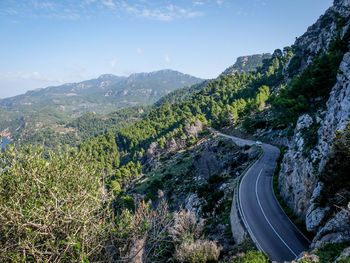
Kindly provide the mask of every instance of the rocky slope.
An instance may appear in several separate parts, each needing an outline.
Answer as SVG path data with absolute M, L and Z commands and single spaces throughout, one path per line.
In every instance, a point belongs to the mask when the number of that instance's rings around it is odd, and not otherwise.
M 192 124 L 187 123 L 185 134 L 180 138 L 170 138 L 165 141 L 163 147 L 158 141 L 151 144 L 143 161 L 146 174 L 127 192 L 137 199 L 153 200 L 155 206 L 161 199 L 167 199 L 171 212 L 178 211 L 182 207 L 194 214 L 197 222 L 205 223 L 205 237 L 216 241 L 221 248 L 221 257 L 228 257 L 233 253 L 233 244 L 245 241 L 245 236 L 238 240 L 231 236 L 230 215 L 233 192 L 233 185 L 237 176 L 256 159 L 259 153 L 257 146 L 239 147 L 229 139 L 212 134 L 199 122 Z
M 288 72 L 293 74 L 301 72 L 307 65 L 311 63 L 314 58 L 321 53 L 326 52 L 330 43 L 338 34 L 340 27 L 340 37 L 343 37 L 349 24 L 349 17 L 350 13 L 349 6 L 350 4 L 349 0 L 335 0 L 333 6 L 328 9 L 316 22 L 316 23 L 309 27 L 305 33 L 297 39 L 292 47 L 296 51 L 288 66 Z
M 265 59 L 270 59 L 272 55 L 268 53 L 263 53 L 265 54 L 259 54 L 247 56 L 242 56 L 237 58 L 235 64 L 225 70 L 222 74 L 227 75 L 235 74 L 236 73 L 240 73 L 244 72 L 247 73 L 256 69 L 257 67 L 262 66 L 262 61 Z
M 315 234 L 312 246 L 317 246 L 322 242 L 342 242 L 350 240 L 350 231 L 349 210 L 345 209 L 332 216 L 327 215 L 328 207 L 320 207 L 317 200 L 324 186 L 320 181 L 319 176 L 323 169 L 328 158 L 336 131 L 345 129 L 347 123 L 350 119 L 350 53 L 346 53 L 340 65 L 336 81 L 324 110 L 320 110 L 312 116 L 305 114 L 298 118 L 293 137 L 289 141 L 287 150 L 282 163 L 279 179 L 279 185 L 282 195 L 287 203 L 300 218 L 305 220 L 307 229 Z M 308 65 L 316 55 L 326 51 L 331 41 L 340 33 L 339 37 L 343 37 L 350 24 L 350 0 L 335 0 L 333 7 L 329 8 L 326 12 L 304 35 L 297 39 L 293 47 L 298 51 L 288 65 L 294 67 L 289 72 L 300 71 Z M 310 139 L 305 136 L 305 130 L 317 129 L 317 145 L 309 151 L 304 150 Z

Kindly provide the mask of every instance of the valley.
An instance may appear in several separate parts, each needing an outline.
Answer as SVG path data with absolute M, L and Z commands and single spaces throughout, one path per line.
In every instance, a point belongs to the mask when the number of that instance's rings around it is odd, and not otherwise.
M 333 5 L 290 46 L 278 48 L 273 52 L 241 57 L 215 78 L 205 80 L 171 70 L 132 74 L 128 78 L 107 74 L 95 79 L 32 91 L 18 96 L 0 100 L 0 129 L 3 139 L 0 163 L 0 262 L 89 262 L 250 263 L 286 262 L 301 263 L 350 263 L 350 79 L 350 0 L 334 0 Z

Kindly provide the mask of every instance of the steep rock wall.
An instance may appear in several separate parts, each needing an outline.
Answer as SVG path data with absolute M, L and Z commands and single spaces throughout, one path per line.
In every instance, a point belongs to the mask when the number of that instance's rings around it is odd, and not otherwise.
M 317 55 L 321 53 L 326 52 L 331 41 L 337 36 L 339 27 L 343 29 L 340 30 L 340 37 L 343 37 L 349 25 L 350 7 L 350 0 L 335 0 L 333 6 L 328 9 L 316 22 L 316 23 L 309 27 L 305 33 L 301 37 L 297 38 L 293 46 L 296 51 L 296 55 L 301 59 L 300 64 L 299 72 L 305 68 Z
M 293 209 L 297 216 L 305 221 L 308 230 L 316 233 L 313 245 L 320 241 L 342 240 L 342 228 L 344 235 L 348 226 L 346 222 L 339 222 L 333 232 L 339 234 L 331 235 L 332 227 L 337 219 L 343 216 L 337 215 L 332 219 L 325 222 L 325 216 L 329 207 L 322 208 L 317 205 L 315 201 L 321 192 L 323 185 L 319 180 L 319 175 L 323 168 L 327 160 L 334 136 L 337 130 L 344 130 L 346 124 L 350 119 L 350 52 L 345 54 L 341 63 L 336 83 L 331 92 L 326 106 L 326 110 L 322 112 L 317 112 L 313 118 L 306 114 L 299 117 L 293 136 L 290 140 L 281 167 L 279 182 L 282 197 L 284 198 L 289 207 Z M 331 41 L 338 36 L 343 37 L 350 25 L 350 0 L 335 0 L 333 6 L 328 9 L 323 16 L 318 19 L 316 23 L 308 28 L 307 32 L 297 39 L 293 47 L 296 51 L 295 57 L 300 57 L 299 74 L 318 54 L 326 52 Z M 304 150 L 305 144 L 305 139 L 302 133 L 316 122 L 320 126 L 318 133 L 318 141 L 316 147 L 306 154 Z
M 329 151 L 336 131 L 343 130 L 350 119 L 350 52 L 345 54 L 341 63 L 337 77 L 337 81 L 331 92 L 327 104 L 326 111 L 318 113 L 315 121 L 308 115 L 304 115 L 299 118 L 295 129 L 293 138 L 289 142 L 288 149 L 284 157 L 281 167 L 279 182 L 281 193 L 287 203 L 295 212 L 298 216 L 306 221 L 307 230 L 317 233 L 313 246 L 319 241 L 335 241 L 344 240 L 349 230 L 349 224 L 343 220 L 339 223 L 336 218 L 344 218 L 339 213 L 332 219 L 327 222 L 323 222 L 326 211 L 330 208 L 320 208 L 314 202 L 319 195 L 323 186 L 318 177 L 326 162 Z M 319 122 L 320 126 L 318 133 L 318 141 L 317 145 L 308 156 L 303 155 L 303 150 L 305 142 L 302 133 L 303 129 L 309 128 L 314 121 Z M 333 233 L 331 227 L 336 225 Z

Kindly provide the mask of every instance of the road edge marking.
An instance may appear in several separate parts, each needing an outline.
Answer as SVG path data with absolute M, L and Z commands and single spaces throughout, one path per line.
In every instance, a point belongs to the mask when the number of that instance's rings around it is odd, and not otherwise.
M 311 245 L 312 241 L 310 241 L 308 237 L 306 237 L 304 233 L 300 230 L 290 218 L 285 211 L 281 205 L 279 201 L 276 196 L 273 183 L 274 177 L 275 175 L 273 174 L 271 182 L 271 186 L 273 194 L 274 197 L 277 203 L 280 208 L 284 213 L 290 222 L 294 227 L 304 238 L 307 242 L 308 241 Z M 274 171 L 274 173 L 277 167 L 277 159 L 276 161 L 276 165 Z M 270 145 L 274 147 L 276 146 Z M 278 149 L 277 146 L 276 148 Z M 280 152 L 279 154 L 281 154 Z
M 278 233 L 268 219 L 263 209 L 259 199 L 258 192 L 258 182 L 260 178 L 261 174 L 263 170 L 263 168 L 262 168 L 256 180 L 255 188 L 255 192 L 259 207 L 260 207 L 261 211 L 263 214 L 265 219 L 268 223 L 269 225 L 275 233 L 283 243 L 292 253 L 296 258 L 298 256 L 288 245 L 284 240 Z
M 243 220 L 243 222 L 247 230 L 253 241 L 259 250 L 266 254 L 267 254 L 257 240 L 250 227 L 247 221 L 242 207 L 241 194 L 241 186 L 246 175 L 258 162 L 262 157 L 264 155 L 261 155 L 259 159 L 242 175 L 242 179 L 239 183 L 238 192 L 239 206 L 239 212 Z

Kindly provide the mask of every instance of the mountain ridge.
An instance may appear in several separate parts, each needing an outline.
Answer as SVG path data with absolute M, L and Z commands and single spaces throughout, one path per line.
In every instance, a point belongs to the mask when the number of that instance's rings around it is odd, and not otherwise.
M 32 126 L 41 126 L 52 123 L 66 121 L 83 115 L 88 112 L 95 112 L 101 114 L 107 114 L 123 108 L 139 105 L 149 105 L 153 103 L 163 96 L 174 90 L 197 83 L 203 80 L 177 71 L 167 69 L 165 70 L 155 71 L 148 73 L 137 73 L 133 74 L 128 77 L 122 77 L 109 74 L 105 74 L 93 79 L 83 81 L 74 83 L 68 83 L 58 86 L 52 86 L 39 90 L 29 91 L 24 94 L 9 98 L 0 100 L 0 134 L 17 134 L 19 130 L 24 130 Z
M 65 83 L 61 85 L 55 86 L 49 86 L 45 88 L 41 88 L 27 91 L 26 93 L 13 96 L 15 97 L 27 95 L 40 95 L 37 93 L 41 93 L 53 90 L 57 91 L 64 90 L 61 92 L 65 91 L 77 91 L 91 88 L 92 86 L 97 85 L 100 89 L 105 90 L 109 88 L 114 89 L 116 84 L 120 84 L 125 81 L 130 82 L 135 79 L 140 79 L 146 77 L 150 77 L 159 75 L 172 74 L 177 75 L 175 76 L 185 77 L 189 79 L 193 79 L 195 81 L 199 81 L 203 79 L 195 77 L 189 74 L 185 74 L 175 70 L 168 69 L 164 69 L 150 72 L 143 72 L 130 74 L 129 76 L 120 76 L 112 74 L 103 74 L 95 78 L 90 79 L 77 82 L 71 82 Z M 14 97 L 10 97 L 1 100 L 6 100 Z M 66 90 L 71 89 L 72 90 Z
M 251 71 L 256 70 L 257 67 L 262 66 L 264 58 L 265 59 L 269 59 L 273 56 L 269 53 L 263 53 L 261 54 L 257 54 L 241 56 L 237 58 L 235 63 L 231 66 L 224 70 L 222 74 L 226 75 L 245 72 L 245 73 L 249 73 Z

